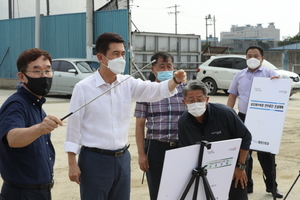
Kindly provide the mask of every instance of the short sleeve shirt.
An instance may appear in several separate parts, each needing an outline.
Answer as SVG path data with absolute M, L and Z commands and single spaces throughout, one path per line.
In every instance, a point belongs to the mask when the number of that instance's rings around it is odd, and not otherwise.
M 267 68 L 261 67 L 259 68 L 253 72 L 252 72 L 247 68 L 246 68 L 242 70 L 237 73 L 236 74 L 232 82 L 228 91 L 228 92 L 237 96 L 239 100 L 238 105 L 238 109 L 240 113 L 246 114 L 248 105 L 249 98 L 251 90 L 251 87 L 253 80 L 254 77 L 267 77 L 269 78 L 273 76 L 277 76 L 277 74 L 274 70 Z
M 53 178 L 53 169 L 55 157 L 54 148 L 50 139 L 50 134 L 43 135 L 27 146 L 20 148 L 10 148 L 6 139 L 6 134 L 11 130 L 17 128 L 25 128 L 40 123 L 45 118 L 46 114 L 42 108 L 43 103 L 45 102 L 45 98 L 40 99 L 22 87 L 17 90 L 18 91 L 8 98 L 1 107 L 0 112 L 0 155 L 0 172 L 3 180 L 15 184 L 26 185 L 43 184 L 51 182 Z
M 160 100 L 162 101 L 152 102 L 137 102 L 134 115 L 136 117 L 142 118 L 146 118 L 146 126 L 147 130 L 146 139 L 155 139 L 164 142 L 178 142 L 178 127 L 177 123 L 179 118 L 186 109 L 185 105 L 182 102 L 183 98 L 182 93 L 182 85 L 178 85 L 177 88 L 178 93 L 171 97 Z

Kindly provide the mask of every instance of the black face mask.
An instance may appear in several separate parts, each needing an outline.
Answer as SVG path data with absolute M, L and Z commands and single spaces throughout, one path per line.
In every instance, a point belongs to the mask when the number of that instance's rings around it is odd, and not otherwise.
M 28 80 L 28 83 L 24 83 L 25 86 L 33 93 L 37 95 L 44 96 L 48 94 L 52 85 L 52 76 L 50 79 L 50 77 L 32 78 L 24 74 Z

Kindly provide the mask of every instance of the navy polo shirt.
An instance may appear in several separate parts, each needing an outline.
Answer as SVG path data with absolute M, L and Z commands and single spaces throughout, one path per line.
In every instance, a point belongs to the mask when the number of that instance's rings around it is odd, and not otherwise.
M 46 114 L 42 108 L 43 103 L 45 103 L 45 98 L 39 99 L 21 86 L 17 91 L 5 101 L 1 107 L 0 112 L 0 172 L 3 180 L 15 184 L 26 185 L 43 184 L 51 182 L 53 178 L 53 169 L 55 157 L 55 153 L 54 148 L 50 139 L 51 134 L 43 135 L 27 146 L 20 148 L 12 148 L 8 146 L 6 135 L 9 131 L 15 128 L 25 128 L 40 123 L 45 118 Z
M 200 141 L 205 140 L 211 142 L 231 139 L 238 138 L 242 138 L 241 149 L 245 150 L 249 150 L 252 138 L 251 134 L 244 124 L 233 109 L 225 105 L 216 103 L 209 103 L 205 112 L 204 117 L 203 123 L 199 123 L 194 116 L 192 116 L 187 110 L 183 113 L 178 121 L 179 146 L 186 146 L 195 144 Z

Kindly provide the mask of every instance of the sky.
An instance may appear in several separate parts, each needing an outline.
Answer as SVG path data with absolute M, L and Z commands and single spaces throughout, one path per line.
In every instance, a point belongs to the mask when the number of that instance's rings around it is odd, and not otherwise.
M 177 34 L 192 34 L 201 35 L 201 39 L 205 41 L 206 33 L 206 27 L 208 35 L 214 36 L 215 31 L 216 37 L 220 37 L 220 32 L 229 32 L 232 25 L 243 26 L 247 24 L 254 26 L 261 23 L 264 28 L 268 26 L 271 22 L 275 22 L 275 28 L 280 29 L 280 40 L 290 36 L 292 37 L 299 33 L 300 19 L 299 8 L 300 4 L 300 0 L 253 0 L 249 1 L 243 0 L 211 0 L 209 1 L 198 0 L 130 0 L 132 20 L 140 32 L 152 32 L 175 33 L 175 25 L 176 21 L 175 10 L 175 5 L 177 5 Z M 50 15 L 72 13 L 85 12 L 86 0 L 50 0 Z M 36 0 L 15 0 L 15 17 L 30 17 L 35 15 L 35 4 Z M 8 0 L 0 0 L 0 19 L 8 19 Z M 100 7 L 105 4 L 108 0 L 94 0 L 95 4 L 95 9 Z M 41 13 L 46 15 L 46 0 L 41 0 Z M 205 18 L 209 15 L 215 18 L 215 27 L 212 20 L 207 20 L 207 27 Z M 132 26 L 133 32 L 136 28 Z

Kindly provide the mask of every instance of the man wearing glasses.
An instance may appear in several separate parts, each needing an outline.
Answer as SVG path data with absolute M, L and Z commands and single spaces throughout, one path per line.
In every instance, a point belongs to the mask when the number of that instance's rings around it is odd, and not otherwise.
M 222 104 L 214 103 L 208 103 L 209 98 L 208 96 L 208 90 L 206 86 L 203 82 L 196 80 L 191 80 L 183 89 L 182 93 L 184 98 L 183 102 L 187 107 L 188 110 L 184 112 L 178 120 L 178 124 L 179 146 L 184 146 L 193 145 L 200 141 L 205 140 L 211 142 L 237 138 L 241 138 L 242 140 L 241 146 L 234 173 L 228 197 L 229 200 L 247 200 L 247 181 L 245 161 L 248 153 L 251 141 L 251 134 L 233 109 Z
M 42 108 L 43 103 L 46 101 L 44 97 L 50 90 L 52 81 L 52 69 L 51 65 L 52 59 L 50 55 L 45 51 L 35 48 L 24 51 L 19 57 L 17 61 L 18 77 L 22 83 L 18 90 L 4 102 L 0 109 L 0 171 L 3 181 L 3 183 L 0 195 L 0 200 L 32 199 L 47 200 L 51 200 L 51 193 L 50 191 L 53 186 L 53 169 L 55 157 L 55 152 L 50 137 L 53 130 L 63 124 L 61 120 L 55 116 L 47 115 Z
M 167 150 L 173 149 L 178 147 L 178 139 L 177 122 L 180 116 L 186 109 L 182 102 L 182 89 L 183 85 L 179 84 L 176 88 L 178 92 L 177 94 L 171 97 L 162 99 L 162 100 L 154 102 L 137 102 L 134 115 L 136 118 L 136 139 L 138 151 L 138 156 L 140 168 L 142 171 L 146 172 L 150 198 L 152 200 L 156 200 L 157 198 L 162 172 L 165 154 Z M 166 52 L 157 52 L 151 57 L 151 61 L 155 60 L 157 61 L 153 63 L 151 68 L 157 82 L 161 82 L 173 78 L 174 63 L 174 59 L 172 55 Z M 147 130 L 145 133 L 145 126 Z

